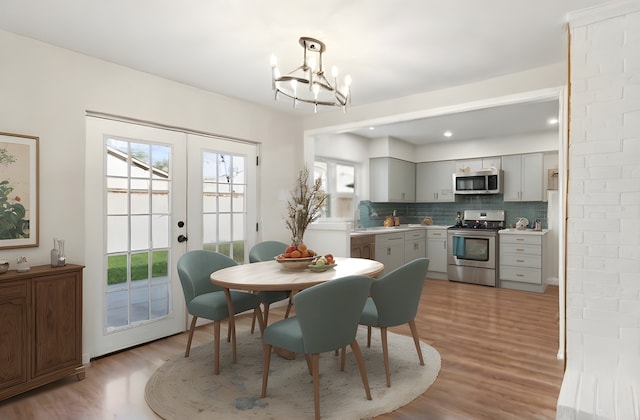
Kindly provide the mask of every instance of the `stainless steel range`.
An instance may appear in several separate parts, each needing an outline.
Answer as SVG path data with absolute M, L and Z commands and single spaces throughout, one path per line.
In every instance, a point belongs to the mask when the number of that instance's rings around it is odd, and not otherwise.
M 504 210 L 465 210 L 463 218 L 453 227 L 449 228 L 447 247 L 448 252 L 447 259 L 448 264 L 447 271 L 449 280 L 497 287 L 498 274 L 497 270 L 499 265 L 498 258 L 498 231 L 504 228 Z

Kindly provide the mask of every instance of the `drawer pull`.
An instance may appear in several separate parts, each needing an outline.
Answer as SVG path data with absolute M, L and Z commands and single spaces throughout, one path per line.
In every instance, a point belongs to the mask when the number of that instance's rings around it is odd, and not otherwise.
M 515 250 L 519 252 L 523 252 L 526 250 L 522 249 L 518 248 L 518 249 Z
M 516 274 L 516 277 L 524 277 L 524 275 L 522 274 Z
M 521 260 L 519 259 L 517 260 L 516 261 L 516 262 L 523 263 L 525 262 L 525 260 Z
M 524 238 L 516 238 L 517 241 L 524 241 Z

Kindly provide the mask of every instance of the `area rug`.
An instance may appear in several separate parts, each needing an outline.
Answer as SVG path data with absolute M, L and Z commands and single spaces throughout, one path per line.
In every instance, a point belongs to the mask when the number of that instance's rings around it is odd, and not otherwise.
M 224 340 L 221 346 L 220 375 L 214 375 L 213 342 L 193 348 L 189 358 L 179 354 L 165 362 L 148 380 L 145 391 L 146 402 L 156 414 L 167 420 L 180 419 L 243 418 L 268 419 L 314 418 L 313 382 L 303 355 L 296 355 L 295 360 L 287 360 L 274 353 L 272 356 L 266 398 L 261 398 L 261 389 L 263 369 L 263 348 L 259 334 L 251 335 L 247 332 L 237 332 L 238 364 L 231 364 L 231 345 Z M 372 398 L 367 401 L 355 358 L 348 347 L 345 370 L 340 372 L 340 357 L 330 353 L 322 354 L 320 360 L 320 411 L 322 419 L 367 419 L 393 410 L 407 404 L 427 390 L 436 379 L 441 365 L 440 355 L 433 347 L 421 342 L 425 366 L 421 366 L 411 337 L 388 332 L 392 386 L 387 389 L 385 376 L 379 330 L 373 331 L 371 348 L 366 348 L 366 329 L 360 328 L 357 339 L 364 356 Z

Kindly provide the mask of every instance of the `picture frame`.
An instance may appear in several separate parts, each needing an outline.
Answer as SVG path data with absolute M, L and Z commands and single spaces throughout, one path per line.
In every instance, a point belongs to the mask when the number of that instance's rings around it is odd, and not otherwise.
M 26 135 L 0 132 L 0 249 L 39 247 L 39 137 Z

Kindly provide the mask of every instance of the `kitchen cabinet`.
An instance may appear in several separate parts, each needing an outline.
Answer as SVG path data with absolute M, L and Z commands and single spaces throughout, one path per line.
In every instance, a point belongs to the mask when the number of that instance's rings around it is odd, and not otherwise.
M 0 339 L 0 401 L 73 374 L 82 380 L 85 374 L 82 362 L 82 274 L 83 266 L 71 265 L 55 268 L 46 265 L 33 267 L 27 272 L 21 273 L 11 270 L 0 277 Z
M 388 158 L 374 158 L 370 159 L 370 200 L 374 202 L 415 202 L 416 187 L 416 167 L 415 163 L 393 158 Z
M 426 257 L 426 235 L 423 229 L 414 230 L 404 233 L 404 242 L 405 246 L 404 255 L 405 255 L 404 262 L 406 263 L 418 258 L 422 258 Z
M 416 164 L 416 201 L 421 202 L 454 202 L 455 198 L 453 192 L 453 175 L 455 171 L 455 161 L 438 161 L 436 162 L 425 162 Z
M 352 258 L 356 258 L 375 259 L 375 235 L 358 235 L 351 237 L 351 250 L 350 255 Z
M 508 234 L 500 232 L 500 267 L 499 271 L 500 287 L 539 292 L 544 292 L 546 285 L 546 280 L 549 262 L 546 253 L 548 249 L 546 232 Z
M 532 154 L 514 155 L 502 156 L 503 182 L 504 201 L 544 201 L 543 190 L 543 153 L 530 153 Z
M 405 263 L 405 241 L 404 232 L 392 232 L 394 233 L 377 234 L 375 240 L 375 259 L 385 265 L 384 273 L 387 273 L 401 266 Z
M 443 279 L 447 279 L 447 228 L 441 229 L 428 229 L 426 234 L 427 238 L 427 258 L 429 258 L 429 264 L 428 273 L 429 277 Z
M 501 156 L 495 157 L 489 157 L 479 158 L 460 160 L 455 161 L 455 172 L 464 172 L 468 167 L 468 172 L 476 172 L 485 169 L 490 168 L 501 169 Z

